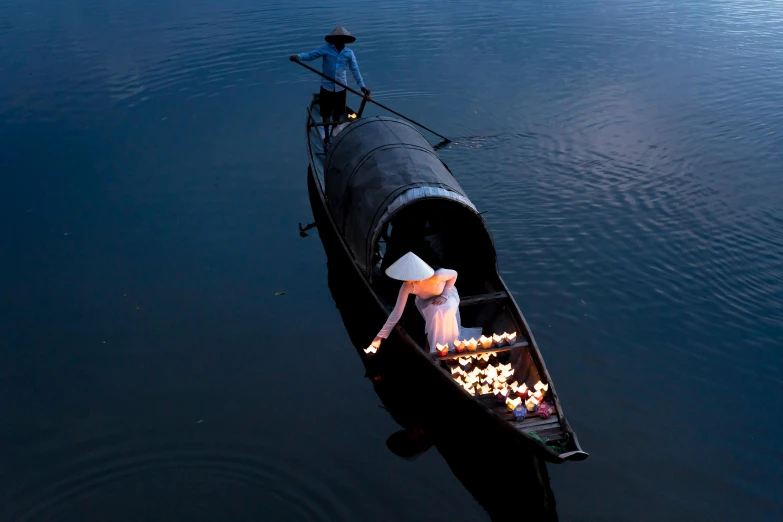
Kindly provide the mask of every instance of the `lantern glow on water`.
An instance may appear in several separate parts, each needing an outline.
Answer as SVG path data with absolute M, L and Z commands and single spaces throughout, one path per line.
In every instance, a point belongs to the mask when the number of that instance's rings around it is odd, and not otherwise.
M 482 348 L 487 349 L 491 347 L 493 342 L 493 340 L 491 337 L 487 337 L 483 335 L 479 338 L 479 342 Z

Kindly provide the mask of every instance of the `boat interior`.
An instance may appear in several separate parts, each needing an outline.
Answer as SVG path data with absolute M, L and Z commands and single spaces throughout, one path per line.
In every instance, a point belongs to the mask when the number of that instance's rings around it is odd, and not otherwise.
M 496 271 L 496 256 L 493 243 L 483 220 L 474 210 L 456 201 L 438 198 L 421 198 L 399 209 L 382 223 L 373 256 L 370 284 L 390 311 L 395 305 L 400 283 L 383 275 L 385 268 L 409 251 L 413 251 L 431 266 L 456 270 L 459 274 L 456 286 L 460 295 L 460 311 L 462 326 L 480 327 L 484 335 L 517 332 L 517 342 L 511 346 L 478 349 L 477 353 L 489 352 L 492 356 L 488 364 L 513 364 L 516 381 L 532 384 L 542 380 L 539 360 L 531 353 L 528 333 Z M 533 414 L 517 421 L 504 403 L 499 403 L 494 394 L 476 395 L 478 400 L 499 417 L 506 420 L 517 429 L 560 451 L 567 451 L 568 435 L 561 424 L 559 410 L 546 419 Z M 324 184 L 323 159 L 323 127 L 318 125 L 318 105 L 316 96 L 310 108 L 308 139 L 319 183 Z M 415 306 L 407 306 L 400 323 L 422 350 L 428 349 L 424 321 Z M 450 353 L 445 356 L 430 355 L 450 379 L 449 369 L 457 364 L 458 355 Z M 349 108 L 349 115 L 356 114 Z

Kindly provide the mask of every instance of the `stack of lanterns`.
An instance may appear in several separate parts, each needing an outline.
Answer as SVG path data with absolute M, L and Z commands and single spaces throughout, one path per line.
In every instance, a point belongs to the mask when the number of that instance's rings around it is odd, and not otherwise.
M 514 371 L 511 364 L 494 364 L 489 362 L 491 354 L 486 353 L 473 356 L 460 357 L 457 361 L 460 365 L 450 368 L 451 374 L 455 381 L 472 395 L 486 395 L 495 394 L 508 387 L 508 381 L 512 380 Z M 484 369 L 477 364 L 481 361 L 489 363 Z
M 453 349 L 447 344 L 436 344 L 436 352 L 441 356 L 446 356 L 451 351 L 459 354 L 467 352 L 476 352 L 479 348 L 484 349 L 490 349 L 494 346 L 499 347 L 514 345 L 516 342 L 517 336 L 516 332 L 509 333 L 505 332 L 502 334 L 494 334 L 490 337 L 482 335 L 477 341 L 474 337 L 468 340 L 455 340 L 453 343 Z

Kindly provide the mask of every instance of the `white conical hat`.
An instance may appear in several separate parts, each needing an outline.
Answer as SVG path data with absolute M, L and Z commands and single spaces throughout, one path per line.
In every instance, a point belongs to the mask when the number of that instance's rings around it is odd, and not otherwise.
M 430 278 L 434 275 L 434 269 L 412 252 L 408 252 L 394 263 L 386 269 L 385 273 L 391 278 L 404 281 L 418 281 Z

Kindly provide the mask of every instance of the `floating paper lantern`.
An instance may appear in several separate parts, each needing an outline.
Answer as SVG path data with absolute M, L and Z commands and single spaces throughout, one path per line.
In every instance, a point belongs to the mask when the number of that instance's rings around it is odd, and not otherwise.
M 444 356 L 448 354 L 449 349 L 449 345 L 447 344 L 441 345 L 443 344 L 436 343 L 436 351 L 440 356 Z
M 501 334 L 493 334 L 492 338 L 495 345 L 499 347 L 504 345 L 505 343 L 505 337 Z
M 475 352 L 478 348 L 478 342 L 475 338 L 471 338 L 471 339 L 467 341 L 467 346 L 469 351 Z
M 487 349 L 491 347 L 493 342 L 493 341 L 492 337 L 487 337 L 483 335 L 479 338 L 479 342 L 482 348 Z
M 511 333 L 505 333 L 503 334 L 506 342 L 510 345 L 512 345 L 516 343 L 517 335 L 516 331 Z

